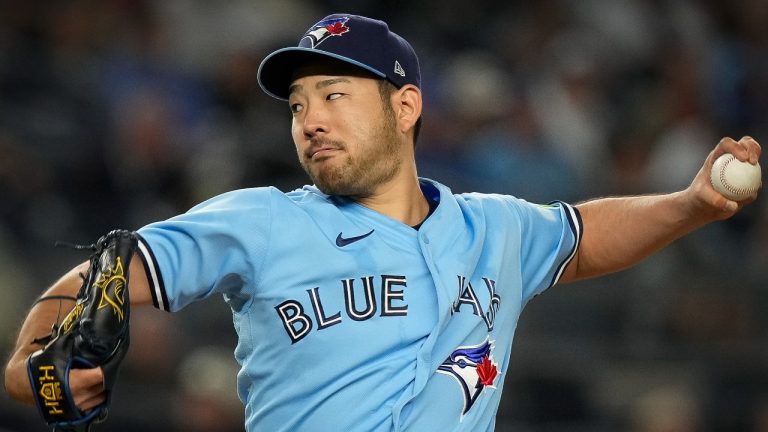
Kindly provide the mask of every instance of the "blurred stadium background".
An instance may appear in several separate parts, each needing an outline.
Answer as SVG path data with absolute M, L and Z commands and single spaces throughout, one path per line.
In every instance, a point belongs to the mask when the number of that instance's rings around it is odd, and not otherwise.
M 260 93 L 254 78 L 260 59 L 273 48 L 294 43 L 307 26 L 331 12 L 351 12 L 382 18 L 414 44 L 422 62 L 426 114 L 418 151 L 421 175 L 435 177 L 459 191 L 492 191 L 511 194 L 536 202 L 667 191 L 685 187 L 718 137 L 751 135 L 768 144 L 768 2 L 761 0 L 586 0 L 409 2 L 405 1 L 211 0 L 7 0 L 0 3 L 0 354 L 6 358 L 23 315 L 41 290 L 86 256 L 53 247 L 55 240 L 89 243 L 112 228 L 134 228 L 184 211 L 201 200 L 232 188 L 275 185 L 287 191 L 305 183 L 289 138 L 289 108 Z M 593 281 L 556 287 L 533 301 L 522 314 L 498 420 L 498 431 L 768 432 L 768 201 L 765 197 L 735 218 L 701 230 L 631 270 Z M 234 393 L 234 333 L 225 303 L 215 296 L 172 316 L 149 309 L 134 312 L 132 346 L 107 424 L 98 431 L 242 431 L 242 409 Z M 0 394 L 0 432 L 45 431 L 33 408 L 14 403 Z M 276 360 L 275 368 L 292 369 Z

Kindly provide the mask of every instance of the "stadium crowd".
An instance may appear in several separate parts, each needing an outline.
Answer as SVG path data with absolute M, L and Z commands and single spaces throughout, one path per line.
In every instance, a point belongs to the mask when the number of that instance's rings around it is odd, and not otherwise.
M 184 211 L 201 200 L 233 188 L 273 185 L 287 191 L 306 183 L 289 136 L 289 108 L 263 94 L 254 80 L 260 60 L 275 47 L 290 43 L 318 18 L 339 10 L 381 18 L 413 43 L 421 61 L 425 100 L 424 126 L 417 147 L 422 176 L 437 178 L 457 191 L 501 192 L 543 203 L 556 199 L 574 202 L 596 196 L 665 192 L 685 187 L 718 137 L 750 135 L 768 142 L 768 3 L 763 0 L 577 0 L 438 2 L 301 0 L 132 0 L 0 1 L 0 355 L 7 356 L 21 320 L 34 299 L 61 273 L 88 257 L 81 252 L 53 246 L 57 240 L 87 244 L 113 228 L 134 228 Z M 768 432 L 768 234 L 768 201 L 763 197 L 735 218 L 706 228 L 682 240 L 633 269 L 592 281 L 555 287 L 529 304 L 521 319 L 497 426 L 499 431 Z M 150 310 L 133 311 L 131 349 L 103 431 L 242 431 L 242 408 L 235 393 L 234 333 L 227 305 L 216 296 L 173 315 Z M 33 408 L 21 406 L 0 393 L 0 432 L 46 430 Z

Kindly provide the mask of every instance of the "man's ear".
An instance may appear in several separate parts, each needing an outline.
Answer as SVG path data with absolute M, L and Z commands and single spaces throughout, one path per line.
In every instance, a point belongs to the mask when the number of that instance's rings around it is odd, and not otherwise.
M 406 133 L 413 129 L 417 121 L 421 117 L 422 109 L 422 97 L 421 92 L 415 85 L 407 84 L 394 93 L 392 97 L 393 106 L 398 124 L 399 129 L 401 133 Z

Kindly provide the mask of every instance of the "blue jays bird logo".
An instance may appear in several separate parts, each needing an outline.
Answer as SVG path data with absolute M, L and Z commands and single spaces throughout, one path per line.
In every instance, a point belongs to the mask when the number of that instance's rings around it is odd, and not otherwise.
M 309 38 L 311 45 L 311 49 L 316 47 L 331 36 L 340 36 L 349 31 L 349 27 L 345 25 L 349 18 L 347 17 L 340 17 L 323 20 L 317 23 L 305 33 L 304 38 Z
M 453 377 L 461 387 L 464 398 L 464 405 L 461 416 L 462 421 L 485 387 L 495 388 L 494 382 L 498 374 L 498 364 L 492 360 L 491 352 L 495 343 L 487 338 L 484 342 L 478 345 L 460 347 L 453 351 L 447 359 L 438 367 L 437 372 Z

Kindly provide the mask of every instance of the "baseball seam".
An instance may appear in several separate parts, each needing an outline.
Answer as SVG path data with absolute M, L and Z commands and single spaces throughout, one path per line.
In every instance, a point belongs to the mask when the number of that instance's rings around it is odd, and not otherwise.
M 747 196 L 753 193 L 757 188 L 741 188 L 735 187 L 727 181 L 726 176 L 726 171 L 728 166 L 731 162 L 735 160 L 735 157 L 731 156 L 724 162 L 721 168 L 719 173 L 720 181 L 721 185 L 727 190 L 733 194 L 738 197 Z

